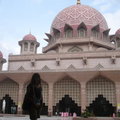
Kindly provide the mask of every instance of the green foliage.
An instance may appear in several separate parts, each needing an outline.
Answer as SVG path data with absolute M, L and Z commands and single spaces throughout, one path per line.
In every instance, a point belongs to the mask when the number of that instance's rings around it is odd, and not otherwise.
M 91 117 L 95 115 L 87 109 L 85 109 L 83 113 L 82 112 L 81 117 L 82 117 L 86 118 Z

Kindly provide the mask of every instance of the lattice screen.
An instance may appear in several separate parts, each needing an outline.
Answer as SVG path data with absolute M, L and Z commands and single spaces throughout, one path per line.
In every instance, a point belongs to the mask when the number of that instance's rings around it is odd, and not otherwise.
M 104 95 L 102 96 L 106 98 L 106 100 L 107 100 L 115 106 L 116 104 L 115 88 L 115 86 L 113 82 L 103 77 L 100 76 L 96 78 L 91 81 L 90 80 L 87 84 L 87 93 L 88 107 L 89 105 L 89 104 L 93 102 L 93 99 L 94 101 L 97 96 L 98 98 L 98 95 Z
M 65 78 L 61 80 L 56 83 L 55 82 L 54 89 L 54 104 L 52 105 L 56 106 L 56 103 L 59 103 L 59 100 L 62 100 L 62 97 L 66 96 L 64 95 L 69 95 L 72 99 L 73 100 L 78 104 L 79 107 L 80 105 L 80 84 L 76 81 L 68 77 L 65 77 Z
M 9 79 L 5 79 L 4 81 L 0 82 L 0 99 L 2 99 L 7 93 L 11 98 L 11 100 L 12 98 L 17 105 L 18 102 L 18 97 L 19 85 L 15 82 Z

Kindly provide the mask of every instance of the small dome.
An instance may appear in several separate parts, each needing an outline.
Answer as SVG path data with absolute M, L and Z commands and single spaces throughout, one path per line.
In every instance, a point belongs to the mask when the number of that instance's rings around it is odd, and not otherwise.
M 103 31 L 108 29 L 108 26 L 106 21 L 104 17 L 100 12 L 93 8 L 86 5 L 74 5 L 72 6 L 71 6 L 62 10 L 55 18 L 52 24 L 51 28 L 51 32 L 52 32 L 52 28 L 53 28 L 57 29 L 61 31 L 61 29 L 65 27 L 65 24 L 67 24 L 73 27 L 74 29 L 74 26 L 78 26 L 82 23 L 84 23 L 88 28 L 91 27 L 91 28 L 96 26 L 99 25 L 100 29 L 104 30 Z
M 23 39 L 24 40 L 29 40 L 32 41 L 30 40 L 36 41 L 36 37 L 30 33 L 30 34 L 24 36 Z
M 120 35 L 120 29 L 118 29 L 115 34 L 116 35 Z
M 3 58 L 3 55 L 1 51 L 0 52 L 0 58 Z

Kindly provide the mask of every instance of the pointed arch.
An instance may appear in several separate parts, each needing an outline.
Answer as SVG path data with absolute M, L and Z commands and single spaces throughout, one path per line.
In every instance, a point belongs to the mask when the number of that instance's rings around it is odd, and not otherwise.
M 87 32 L 87 28 L 85 24 L 84 23 L 83 21 L 78 27 L 77 29 L 78 31 L 78 37 L 86 37 Z
M 76 80 L 67 75 L 65 76 L 61 79 L 55 82 L 54 85 L 54 91 L 55 91 L 54 95 L 56 99 L 54 99 L 54 105 L 60 101 L 58 100 L 61 100 L 64 95 L 68 95 L 72 97 L 75 102 L 80 106 L 80 83 Z
M 114 106 L 116 106 L 116 99 L 115 92 L 116 94 L 115 89 L 116 91 L 115 87 L 115 83 L 111 80 L 103 76 L 100 75 L 96 77 L 87 82 L 86 86 L 87 96 L 87 100 L 88 106 L 93 102 L 98 95 L 103 95 L 103 97 L 104 97 Z
M 0 99 L 2 99 L 5 95 L 9 95 L 11 98 L 15 103 L 16 105 L 18 102 L 18 95 L 19 87 L 18 83 L 13 80 L 9 78 L 7 78 L 3 80 L 0 82 Z
M 73 29 L 70 25 L 66 24 L 65 25 L 64 29 L 65 37 L 65 38 L 69 38 L 73 37 Z

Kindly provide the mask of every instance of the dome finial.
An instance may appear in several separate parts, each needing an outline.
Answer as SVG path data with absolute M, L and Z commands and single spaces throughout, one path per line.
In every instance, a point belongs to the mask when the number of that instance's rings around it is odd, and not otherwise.
M 81 4 L 80 0 L 77 0 L 77 5 L 80 5 Z

